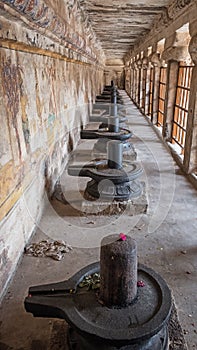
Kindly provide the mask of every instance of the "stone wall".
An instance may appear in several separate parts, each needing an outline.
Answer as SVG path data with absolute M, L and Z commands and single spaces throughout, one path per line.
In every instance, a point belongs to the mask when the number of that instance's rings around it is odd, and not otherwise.
M 6 1 L 0 1 L 0 148 L 0 296 L 2 295 L 29 238 L 37 225 L 45 203 L 46 193 L 51 194 L 55 183 L 66 165 L 69 153 L 75 146 L 79 138 L 80 126 L 86 123 L 87 116 L 96 95 L 100 92 L 103 85 L 103 69 L 102 65 L 103 55 L 95 41 L 90 28 L 86 26 L 86 22 L 83 13 L 79 10 L 77 1 L 61 1 L 61 8 L 56 9 L 53 1 Z

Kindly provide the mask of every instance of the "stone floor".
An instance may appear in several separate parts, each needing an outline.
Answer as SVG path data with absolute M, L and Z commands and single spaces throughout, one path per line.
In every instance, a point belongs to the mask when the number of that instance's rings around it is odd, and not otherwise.
M 183 175 L 173 160 L 166 146 L 162 144 L 157 135 L 147 121 L 139 112 L 122 90 L 127 109 L 128 119 L 128 126 L 134 133 L 133 140 L 137 153 L 137 160 L 141 162 L 144 172 L 142 179 L 145 183 L 148 200 L 148 210 L 146 214 L 130 215 L 128 211 L 113 216 L 91 215 L 81 212 L 82 197 L 81 192 L 84 188 L 87 178 L 79 179 L 63 174 L 61 181 L 64 188 L 67 204 L 63 204 L 55 199 L 50 202 L 46 195 L 46 207 L 41 220 L 38 224 L 32 242 L 37 242 L 44 238 L 55 239 L 63 239 L 73 246 L 73 250 L 65 255 L 64 260 L 56 261 L 49 258 L 37 258 L 29 256 L 23 256 L 14 278 L 1 305 L 0 312 L 0 350 L 7 350 L 50 349 L 51 334 L 54 323 L 54 319 L 33 318 L 31 314 L 25 312 L 23 304 L 29 286 L 60 281 L 68 278 L 81 268 L 99 259 L 99 247 L 102 237 L 108 234 L 124 232 L 136 239 L 138 246 L 138 259 L 161 274 L 171 288 L 177 308 L 180 322 L 189 350 L 197 349 L 197 326 L 196 305 L 197 260 L 196 256 L 197 248 L 197 195 L 196 191 Z M 83 141 L 80 147 L 90 149 L 92 146 L 92 141 Z M 31 209 L 27 207 L 27 215 L 31 215 Z

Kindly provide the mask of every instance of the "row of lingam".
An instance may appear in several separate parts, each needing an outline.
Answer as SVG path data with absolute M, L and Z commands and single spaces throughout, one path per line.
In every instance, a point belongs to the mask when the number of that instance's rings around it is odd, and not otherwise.
M 132 132 L 126 126 L 127 117 L 125 115 L 125 110 L 123 101 L 112 81 L 111 87 L 106 85 L 101 95 L 97 96 L 91 115 L 89 117 L 90 124 L 80 132 L 81 140 L 91 140 L 91 150 L 86 150 L 85 153 L 77 149 L 72 153 L 67 169 L 69 175 L 80 177 L 88 177 L 92 179 L 87 184 L 84 193 L 84 198 L 88 201 L 92 201 L 100 199 L 100 201 L 108 201 L 108 203 L 121 202 L 125 203 L 141 196 L 144 189 L 142 183 L 138 181 L 138 177 L 143 173 L 142 168 L 139 162 L 136 162 L 137 155 L 131 140 L 132 136 Z M 59 198 L 59 186 L 54 193 L 54 197 Z M 81 164 L 82 154 L 86 156 L 86 160 Z
M 68 335 L 64 350 L 165 350 L 169 349 L 168 322 L 171 311 L 172 302 L 170 290 L 162 277 L 146 266 L 137 263 L 137 250 L 136 243 L 129 235 L 119 234 L 107 235 L 102 239 L 100 251 L 100 261 L 85 267 L 69 279 L 58 283 L 30 287 L 28 295 L 25 300 L 25 309 L 36 317 L 47 317 L 64 319 L 69 325 Z M 93 148 L 93 153 L 97 155 L 94 160 L 80 166 L 76 163 L 68 165 L 68 173 L 73 176 L 80 176 L 89 177 L 93 180 L 88 182 L 85 192 L 87 198 L 92 200 L 99 198 L 116 201 L 128 201 L 132 198 L 141 196 L 142 186 L 136 180 L 142 172 L 141 166 L 135 160 L 136 154 L 130 140 L 132 135 L 131 130 L 119 126 L 127 120 L 117 103 L 121 104 L 121 99 L 113 85 L 106 87 L 102 95 L 97 97 L 96 108 L 100 105 L 99 113 L 96 109 L 90 118 L 91 122 L 101 122 L 99 129 L 95 130 L 81 130 L 81 139 L 98 139 Z

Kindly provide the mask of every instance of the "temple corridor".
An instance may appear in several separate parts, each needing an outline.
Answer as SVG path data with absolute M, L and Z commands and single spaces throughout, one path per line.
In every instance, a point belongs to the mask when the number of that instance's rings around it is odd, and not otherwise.
M 170 288 L 177 314 L 181 337 L 170 339 L 169 350 L 197 350 L 196 282 L 197 211 L 197 1 L 164 0 L 123 1 L 55 0 L 0 0 L 0 233 L 0 350 L 67 350 L 65 335 L 68 326 L 65 321 L 49 318 L 35 318 L 24 310 L 24 301 L 30 286 L 62 281 L 69 278 L 81 268 L 99 260 L 101 240 L 107 235 L 124 233 L 136 240 L 138 260 L 158 272 L 165 280 Z M 27 254 L 27 246 L 42 240 L 65 242 L 68 246 L 63 256 L 34 257 Z M 121 166 L 129 169 L 131 163 L 136 174 L 127 186 L 112 188 L 108 178 L 96 183 L 95 177 L 103 176 L 103 167 L 115 173 Z M 117 161 L 119 168 L 109 163 L 109 140 L 113 140 L 112 133 L 117 141 L 117 152 L 112 150 L 112 163 Z M 84 165 L 104 159 L 108 161 L 81 175 Z M 115 200 L 109 200 L 109 193 L 117 189 Z M 127 187 L 135 194 L 134 198 L 124 194 Z M 129 139 L 122 141 L 120 133 Z

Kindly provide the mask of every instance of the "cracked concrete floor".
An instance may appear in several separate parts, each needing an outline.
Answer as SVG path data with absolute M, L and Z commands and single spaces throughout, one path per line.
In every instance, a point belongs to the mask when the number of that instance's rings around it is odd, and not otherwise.
M 139 261 L 156 270 L 166 280 L 172 291 L 176 304 L 180 321 L 189 350 L 197 349 L 196 285 L 197 249 L 197 195 L 196 191 L 183 175 L 173 160 L 165 145 L 161 142 L 155 132 L 144 117 L 140 113 L 123 91 L 122 91 L 128 116 L 128 126 L 134 132 L 133 141 L 138 155 L 137 160 L 141 162 L 144 172 L 142 178 L 146 185 L 146 190 L 149 204 L 147 213 L 134 216 L 124 213 L 115 216 L 89 215 L 80 212 L 81 204 L 81 191 L 88 179 L 79 179 L 65 175 L 62 180 L 66 197 L 71 204 L 66 205 L 54 200 L 49 202 L 46 195 L 46 207 L 31 242 L 37 242 L 43 238 L 58 239 L 63 239 L 73 246 L 73 250 L 60 261 L 55 261 L 49 258 L 37 258 L 29 256 L 23 256 L 14 278 L 1 305 L 0 312 L 0 350 L 8 350 L 49 349 L 49 342 L 54 320 L 52 319 L 33 318 L 31 314 L 26 313 L 23 305 L 24 299 L 27 294 L 29 286 L 61 281 L 68 278 L 81 268 L 99 259 L 99 247 L 102 237 L 108 234 L 123 232 L 130 235 L 137 241 Z M 86 141 L 81 143 L 80 148 L 90 149 L 93 141 Z

